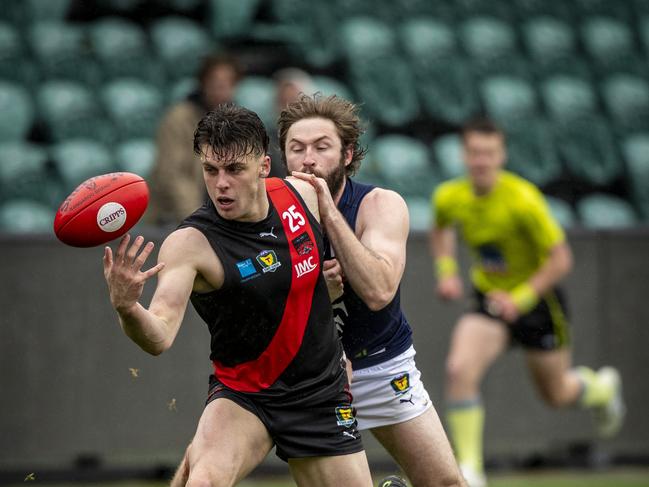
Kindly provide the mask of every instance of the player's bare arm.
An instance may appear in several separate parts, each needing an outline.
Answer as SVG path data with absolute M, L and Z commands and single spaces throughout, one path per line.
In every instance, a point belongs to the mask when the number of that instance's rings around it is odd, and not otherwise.
M 359 209 L 356 234 L 351 229 L 335 204 L 324 179 L 308 174 L 294 172 L 293 175 L 311 183 L 316 190 L 322 221 L 348 282 L 370 309 L 379 310 L 386 306 L 394 297 L 405 267 L 405 252 L 409 226 L 408 210 L 405 202 L 397 193 L 377 188 L 365 197 Z
M 104 255 L 104 273 L 108 284 L 111 302 L 118 313 L 120 324 L 125 333 L 146 352 L 157 355 L 168 349 L 174 341 L 181 323 L 192 289 L 204 281 L 197 279 L 199 268 L 199 256 L 205 253 L 205 245 L 209 246 L 200 233 L 192 229 L 182 229 L 171 234 L 164 242 L 160 250 L 158 264 L 147 270 L 141 271 L 153 248 L 153 243 L 148 242 L 142 250 L 143 238 L 138 236 L 129 248 L 130 237 L 127 235 L 122 238 L 114 256 L 110 247 L 106 247 Z M 146 281 L 157 274 L 158 283 L 148 310 L 138 302 Z M 218 283 L 218 273 L 212 279 Z
M 434 226 L 430 233 L 430 251 L 435 263 L 437 282 L 437 293 L 442 299 L 449 300 L 459 299 L 463 293 L 462 281 L 459 275 L 457 267 L 456 254 L 457 237 L 455 229 L 449 226 L 445 227 Z

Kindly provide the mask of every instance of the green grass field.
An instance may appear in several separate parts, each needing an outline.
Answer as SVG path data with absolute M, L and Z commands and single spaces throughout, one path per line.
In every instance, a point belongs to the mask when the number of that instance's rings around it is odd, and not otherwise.
M 582 471 L 537 471 L 526 473 L 519 472 L 504 474 L 489 475 L 489 487 L 649 487 L 649 469 L 616 469 L 604 472 Z M 100 483 L 84 484 L 80 483 L 56 484 L 41 484 L 50 487 L 165 487 L 166 483 L 156 482 L 121 482 L 117 483 Z M 242 482 L 239 487 L 295 487 L 294 483 L 288 478 L 278 478 L 273 480 L 253 480 Z M 9 487 L 25 486 L 31 484 L 35 487 L 39 483 L 37 477 L 36 480 L 14 485 Z

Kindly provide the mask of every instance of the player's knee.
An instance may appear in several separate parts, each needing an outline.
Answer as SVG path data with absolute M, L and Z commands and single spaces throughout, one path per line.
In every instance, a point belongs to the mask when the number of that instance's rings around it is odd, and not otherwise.
M 449 385 L 463 385 L 471 382 L 472 371 L 468 362 L 460 359 L 448 359 L 446 366 L 446 380 Z

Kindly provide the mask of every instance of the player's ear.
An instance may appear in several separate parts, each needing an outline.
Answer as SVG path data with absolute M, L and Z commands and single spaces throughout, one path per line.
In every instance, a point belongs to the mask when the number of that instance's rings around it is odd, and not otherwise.
M 351 163 L 353 156 L 353 152 L 354 148 L 353 145 L 350 145 L 345 148 L 344 153 L 344 162 L 345 166 L 349 165 Z
M 270 156 L 266 155 L 262 160 L 260 164 L 259 171 L 259 175 L 261 178 L 265 178 L 269 176 L 270 172 L 271 163 L 271 159 Z

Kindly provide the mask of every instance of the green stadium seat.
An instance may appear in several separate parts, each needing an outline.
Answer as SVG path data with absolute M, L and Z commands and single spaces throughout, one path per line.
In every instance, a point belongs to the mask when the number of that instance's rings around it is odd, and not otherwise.
M 262 40 L 273 40 L 286 43 L 295 55 L 304 60 L 310 65 L 317 68 L 323 68 L 329 66 L 340 57 L 340 53 L 338 39 L 332 34 L 339 27 L 332 6 L 327 2 L 320 1 L 312 2 L 304 2 L 300 0 L 274 0 L 271 4 L 272 15 L 277 22 L 270 30 Z M 253 38 L 257 38 L 263 31 L 257 27 L 253 31 Z
M 177 79 L 182 77 L 195 75 L 203 58 L 213 50 L 214 44 L 206 31 L 197 23 L 187 17 L 171 16 L 156 20 L 150 27 L 150 33 L 154 48 L 164 65 L 167 75 L 171 79 Z
M 413 69 L 422 106 L 433 119 L 456 125 L 460 124 L 479 109 L 479 99 L 470 65 L 458 52 L 457 43 L 453 30 L 446 24 L 430 18 L 420 18 L 404 22 L 399 29 L 401 43 Z
M 353 96 L 351 90 L 340 80 L 330 77 L 322 75 L 312 76 L 313 90 L 315 92 L 319 92 L 324 96 L 336 95 L 347 100 L 353 100 Z
M 616 145 L 612 130 L 606 120 L 600 116 L 595 115 L 565 122 L 558 122 L 554 124 L 554 131 L 556 146 L 562 159 L 571 173 L 583 181 L 596 186 L 604 186 L 612 183 L 621 173 L 622 165 L 619 159 Z
M 612 71 L 621 71 L 645 75 L 647 71 L 644 61 L 638 57 L 634 43 L 633 34 L 629 26 L 620 21 L 605 17 L 592 17 L 585 20 L 582 25 L 582 40 L 585 50 L 591 59 L 597 72 L 601 75 L 608 74 Z
M 340 29 L 341 44 L 346 46 L 346 58 L 352 86 L 360 102 L 364 103 L 366 115 L 387 126 L 393 127 L 407 124 L 413 121 L 419 113 L 419 105 L 415 88 L 415 80 L 408 64 L 399 53 L 394 32 L 386 23 L 366 17 L 356 17 L 344 21 Z
M 577 219 L 574 211 L 568 202 L 563 199 L 545 195 L 545 199 L 550 209 L 551 213 L 563 228 L 569 228 L 574 226 Z
M 138 137 L 153 137 L 163 110 L 164 102 L 162 94 L 155 86 L 136 79 L 123 78 L 110 82 L 102 88 L 101 97 L 106 111 L 115 126 L 118 137 L 123 140 Z
M 461 136 L 456 134 L 449 134 L 438 137 L 434 140 L 431 146 L 432 153 L 439 169 L 440 177 L 444 180 L 460 177 L 464 175 L 465 171 L 462 142 Z
M 199 89 L 199 83 L 196 77 L 186 77 L 175 81 L 168 87 L 167 96 L 167 103 L 174 103 L 184 99 L 192 93 Z
M 353 60 L 360 57 L 365 58 L 377 58 L 396 54 L 397 50 L 397 46 L 395 33 L 392 28 L 382 21 L 368 17 L 359 16 L 350 18 L 342 23 L 340 30 L 341 44 L 345 46 L 346 54 L 349 60 Z
M 188 15 L 197 9 L 204 7 L 204 0 L 162 0 L 161 4 L 162 3 L 172 10 L 179 13 L 183 15 Z
M 163 71 L 151 56 L 146 35 L 142 28 L 133 22 L 119 17 L 105 17 L 93 24 L 89 29 L 89 35 L 94 52 L 100 63 L 104 73 L 108 78 L 131 77 L 137 77 L 152 81 L 160 80 L 164 76 Z
M 524 23 L 522 29 L 522 37 L 536 73 L 541 77 L 559 73 L 587 77 L 591 74 L 588 66 L 577 53 L 576 37 L 571 25 L 554 17 L 544 16 L 531 18 Z
M 637 224 L 638 219 L 631 205 L 626 201 L 618 197 L 612 195 L 600 193 L 596 193 L 584 197 L 579 200 L 576 205 L 579 218 L 583 226 L 587 228 L 598 229 L 614 229 L 631 227 Z
M 354 180 L 367 184 L 370 184 L 381 187 L 386 187 L 386 184 L 377 166 L 377 163 L 371 149 L 366 155 L 359 168 L 354 176 Z
M 48 168 L 48 152 L 42 147 L 28 142 L 18 141 L 0 143 L 0 199 L 4 200 L 18 198 L 26 198 L 50 205 L 57 204 L 63 196 L 60 183 L 50 172 Z
M 32 87 L 36 84 L 37 76 L 32 60 L 28 57 L 18 30 L 8 22 L 0 21 L 0 79 L 8 81 L 17 82 Z
M 649 86 L 646 79 L 637 76 L 618 74 L 606 78 L 602 85 L 602 94 L 605 106 L 616 129 L 621 135 L 629 132 L 649 130 Z
M 532 85 L 524 79 L 506 76 L 496 76 L 485 79 L 481 84 L 481 91 L 483 104 L 489 116 L 505 127 L 513 124 L 524 123 L 527 119 L 536 115 L 538 110 L 537 105 L 536 91 Z
M 528 118 L 524 123 L 510 125 L 506 130 L 507 135 L 508 169 L 520 175 L 538 186 L 542 187 L 558 179 L 562 171 L 561 164 L 555 144 L 552 129 L 543 118 Z
M 39 0 L 21 0 L 25 5 L 26 13 L 27 17 L 32 21 L 56 20 L 61 21 L 65 20 L 73 0 L 49 0 L 45 1 Z
M 46 125 L 50 138 L 54 141 L 60 141 L 71 138 L 82 137 L 95 138 L 104 141 L 110 141 L 112 137 L 112 128 L 104 119 L 103 113 L 91 91 L 83 85 L 72 81 L 55 81 L 45 82 L 40 88 L 37 95 L 38 104 L 42 119 Z
M 541 95 L 546 109 L 551 119 L 555 121 L 567 121 L 585 116 L 589 116 L 598 113 L 597 97 L 589 82 L 585 80 L 573 76 L 557 75 L 543 81 L 539 90 Z
M 563 0 L 514 0 L 513 8 L 516 10 L 519 18 L 523 21 L 533 17 L 542 16 L 547 16 L 556 18 L 566 22 L 571 22 L 573 18 L 573 12 L 570 6 L 570 2 Z
M 456 10 L 456 15 L 462 18 L 473 16 L 487 16 L 503 20 L 508 22 L 512 20 L 515 12 L 507 0 L 455 0 L 453 3 Z
M 630 136 L 624 139 L 622 143 L 622 150 L 626 163 L 628 175 L 628 180 L 633 200 L 646 222 L 649 222 L 649 133 L 643 133 Z
M 119 169 L 127 172 L 131 172 L 139 175 L 145 179 L 149 177 L 155 163 L 156 147 L 155 142 L 151 139 L 131 139 L 117 145 L 115 149 L 115 161 Z
M 433 18 L 445 22 L 450 23 L 455 21 L 457 12 L 452 2 L 438 2 L 427 0 L 410 0 L 406 2 L 400 2 L 395 14 L 401 14 L 401 20 L 423 17 L 428 18 Z
M 458 55 L 458 46 L 454 31 L 448 24 L 429 17 L 418 17 L 407 20 L 400 25 L 398 31 L 400 42 L 416 71 L 425 71 L 428 65 L 433 61 Z
M 375 162 L 377 170 L 381 177 L 385 181 L 386 187 L 394 190 L 405 197 L 417 196 L 422 197 L 427 197 L 437 181 L 433 166 L 430 161 L 426 147 L 421 141 L 404 135 L 383 135 L 375 139 L 372 149 L 372 157 Z
M 460 24 L 459 31 L 460 39 L 465 50 L 474 66 L 479 77 L 483 77 L 491 75 L 502 74 L 521 76 L 528 76 L 530 72 L 529 67 L 519 52 L 517 47 L 516 34 L 513 28 L 507 23 L 496 18 L 484 16 L 477 16 L 468 19 Z
M 5 202 L 0 207 L 0 231 L 12 234 L 51 233 L 55 212 L 54 210 L 43 204 L 33 201 L 22 199 L 18 199 Z
M 127 16 L 133 13 L 136 9 L 140 7 L 144 4 L 146 0 L 94 0 L 99 2 L 99 4 L 104 6 L 109 11 L 115 12 L 119 15 L 123 15 Z
M 69 79 L 95 85 L 101 78 L 99 69 L 88 47 L 89 43 L 84 26 L 60 21 L 42 21 L 34 24 L 27 30 L 27 38 L 43 79 Z
M 389 0 L 334 0 L 336 16 L 340 19 L 369 15 L 379 20 L 386 21 L 393 21 L 399 14 L 399 8 L 394 8 L 393 3 Z
M 648 11 L 644 13 L 638 22 L 638 26 L 639 34 L 645 53 L 646 57 L 649 53 L 649 2 L 648 4 Z
M 63 21 L 66 17 L 72 0 L 54 0 L 50 1 L 34 0 L 7 0 L 2 3 L 2 9 L 0 9 L 0 18 L 5 19 L 17 27 L 23 28 L 32 22 L 46 20 Z
M 34 108 L 28 92 L 22 87 L 16 83 L 0 80 L 0 141 L 17 140 L 26 138 L 32 125 L 34 118 Z
M 432 208 L 430 199 L 421 195 L 420 197 L 410 197 L 405 200 L 408 208 L 409 216 L 409 224 L 411 232 L 426 232 L 431 228 L 432 220 Z
M 609 0 L 574 0 L 571 5 L 575 10 L 575 17 L 580 18 L 596 16 L 602 16 L 615 18 L 623 22 L 628 22 L 631 18 L 630 1 L 612 2 Z
M 363 103 L 368 117 L 375 118 L 377 122 L 389 127 L 399 127 L 413 122 L 419 114 L 419 102 L 417 97 L 415 79 L 407 63 L 395 55 L 379 59 L 358 61 L 350 67 L 352 84 L 358 100 Z
M 236 89 L 234 97 L 234 101 L 238 104 L 247 108 L 257 113 L 269 131 L 276 129 L 276 119 L 278 115 L 276 104 L 276 89 L 274 81 L 269 78 L 258 76 L 247 76 L 238 83 Z
M 437 60 L 428 67 L 425 74 L 421 73 L 417 78 L 417 86 L 422 105 L 430 117 L 437 121 L 453 125 L 459 125 L 480 110 L 480 98 L 474 78 L 472 68 L 465 58 L 459 56 Z
M 209 12 L 209 25 L 211 32 L 217 39 L 224 38 L 243 38 L 247 37 L 252 28 L 254 19 L 260 4 L 260 0 L 238 0 L 234 2 L 227 0 L 209 0 L 208 4 Z
M 96 141 L 88 139 L 73 139 L 54 145 L 50 151 L 52 160 L 63 182 L 64 188 L 68 194 L 82 182 L 91 177 L 116 171 L 120 169 L 113 163 L 113 158 L 107 146 Z

